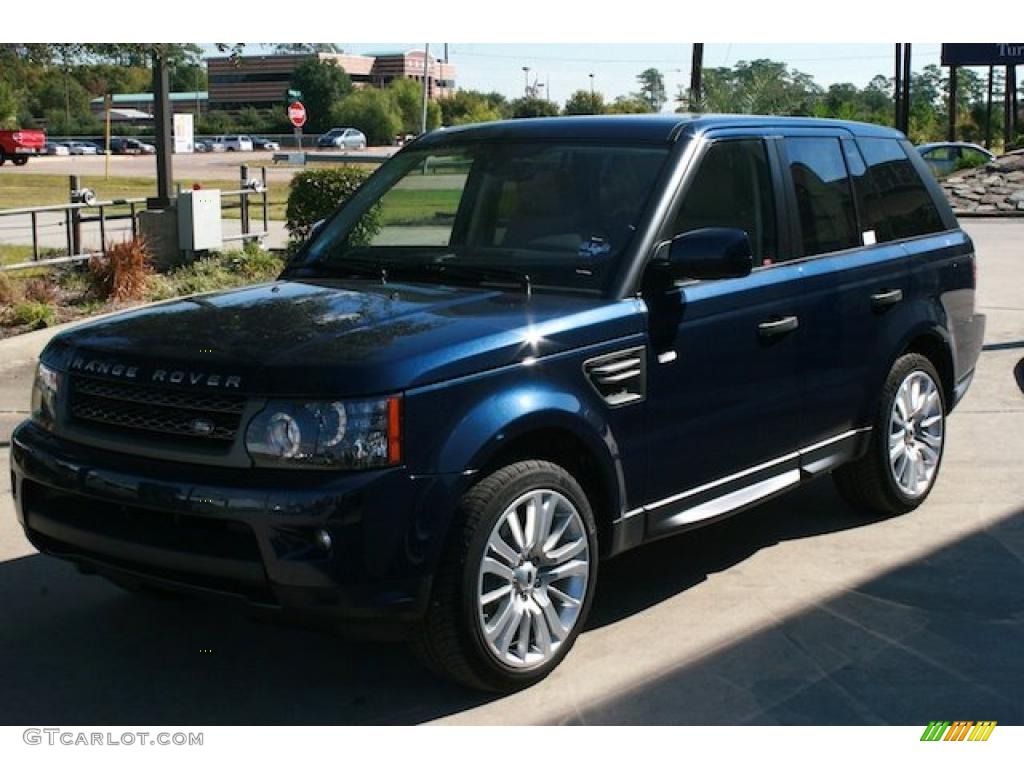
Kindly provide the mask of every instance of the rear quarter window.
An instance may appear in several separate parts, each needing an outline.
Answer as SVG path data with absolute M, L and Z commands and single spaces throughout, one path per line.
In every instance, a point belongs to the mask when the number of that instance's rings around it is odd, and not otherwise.
M 858 198 L 863 230 L 874 231 L 876 241 L 883 242 L 925 235 L 946 230 L 941 216 L 916 168 L 911 162 L 902 144 L 894 139 L 857 138 L 857 144 L 865 162 L 864 173 L 853 173 Z

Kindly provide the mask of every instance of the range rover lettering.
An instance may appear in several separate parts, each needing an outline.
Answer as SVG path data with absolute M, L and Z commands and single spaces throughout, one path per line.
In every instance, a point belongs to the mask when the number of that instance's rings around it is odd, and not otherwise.
M 604 560 L 653 540 L 716 521 L 829 473 L 850 505 L 878 514 L 905 514 L 923 503 L 937 480 L 952 411 L 969 386 L 982 344 L 985 318 L 975 312 L 975 254 L 922 159 L 900 133 L 872 125 L 801 118 L 660 115 L 522 120 L 442 130 L 419 137 L 381 166 L 290 260 L 277 282 L 155 305 L 67 330 L 54 338 L 39 358 L 31 418 L 17 428 L 11 448 L 18 519 L 35 547 L 118 582 L 229 597 L 251 609 L 409 641 L 429 666 L 470 686 L 510 691 L 542 679 L 565 657 L 585 624 Z

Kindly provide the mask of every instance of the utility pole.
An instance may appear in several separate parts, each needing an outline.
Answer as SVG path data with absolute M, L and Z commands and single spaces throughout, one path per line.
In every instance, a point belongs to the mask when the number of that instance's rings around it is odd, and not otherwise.
M 156 146 L 157 184 L 156 195 L 147 201 L 148 207 L 161 209 L 169 207 L 173 191 L 172 149 L 171 113 L 169 98 L 169 74 L 162 49 L 158 46 L 153 53 L 154 122 Z
M 948 121 L 947 140 L 951 142 L 956 141 L 957 108 L 958 110 L 957 97 L 958 84 L 957 81 L 957 73 L 958 67 L 955 65 L 950 65 L 948 105 Z
M 595 73 L 589 73 L 590 89 L 591 99 L 593 103 L 595 95 Z
M 691 75 L 690 92 L 690 102 L 689 107 L 691 111 L 698 111 L 701 99 L 702 91 L 702 79 L 703 53 L 704 43 L 693 43 L 692 48 Z
M 1004 153 L 1007 146 L 1011 143 L 1013 136 L 1013 124 L 1011 87 L 1011 75 L 1012 65 L 1007 65 L 1005 69 L 1003 94 L 1004 98 L 1004 127 L 1003 131 L 1004 141 Z
M 530 96 L 530 91 L 529 80 L 530 66 L 523 66 L 522 69 L 524 73 L 524 96 L 528 99 Z
M 912 75 L 912 52 L 910 43 L 905 43 L 903 53 L 903 75 L 902 80 L 903 92 L 902 96 L 903 112 L 903 123 L 901 129 L 904 134 L 909 134 L 909 125 L 911 106 L 911 100 L 910 95 Z
M 902 79 L 903 75 L 902 60 L 902 43 L 896 43 L 894 49 L 894 78 L 893 82 L 894 112 L 894 125 L 897 130 L 901 130 L 903 123 L 903 106 L 902 102 L 903 94 L 903 88 Z
M 421 133 L 427 133 L 427 114 L 429 79 L 429 65 L 430 61 L 429 46 L 426 42 L 424 52 L 423 81 L 422 101 L 421 124 Z
M 994 66 L 989 64 L 988 72 L 985 132 L 984 145 L 986 149 L 990 149 L 991 145 L 992 123 L 993 94 L 994 76 Z

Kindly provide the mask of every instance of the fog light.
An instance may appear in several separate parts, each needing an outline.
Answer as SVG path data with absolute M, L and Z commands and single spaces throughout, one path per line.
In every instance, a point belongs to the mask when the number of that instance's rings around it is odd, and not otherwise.
M 315 537 L 316 543 L 325 551 L 329 550 L 332 546 L 332 538 L 329 532 L 324 529 L 320 529 L 316 532 Z

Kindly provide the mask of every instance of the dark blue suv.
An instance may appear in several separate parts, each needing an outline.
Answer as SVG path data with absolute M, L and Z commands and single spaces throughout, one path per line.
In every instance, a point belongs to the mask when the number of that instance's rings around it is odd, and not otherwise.
M 984 318 L 974 312 L 975 253 L 921 159 L 900 133 L 874 126 L 810 119 L 666 116 L 522 120 L 439 131 L 420 138 L 383 165 L 311 238 L 272 284 L 164 303 L 63 332 L 42 352 L 30 418 L 13 435 L 14 492 L 20 521 L 34 546 L 126 585 L 188 590 L 237 599 L 258 610 L 410 639 L 429 665 L 470 685 L 506 691 L 540 679 L 562 660 L 585 623 L 601 561 L 649 541 L 722 518 L 829 472 L 849 503 L 893 515 L 919 506 L 933 486 L 942 458 L 947 416 L 968 387 L 982 343 Z

